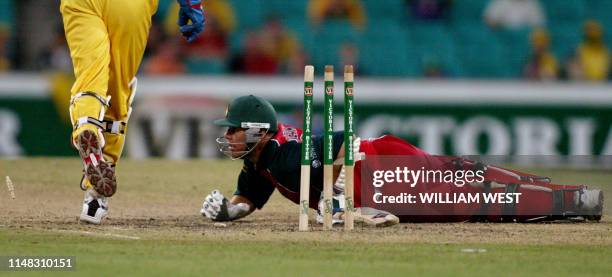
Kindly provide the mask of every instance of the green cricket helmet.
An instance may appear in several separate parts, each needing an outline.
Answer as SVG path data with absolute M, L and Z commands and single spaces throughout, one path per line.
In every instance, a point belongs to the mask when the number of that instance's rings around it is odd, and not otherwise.
M 225 118 L 213 121 L 216 126 L 239 128 L 245 129 L 246 137 L 244 142 L 230 142 L 223 136 L 216 139 L 219 150 L 227 156 L 233 159 L 243 158 L 249 154 L 261 140 L 264 136 L 270 132 L 275 132 L 278 130 L 276 112 L 272 105 L 267 101 L 262 98 L 253 95 L 249 95 L 236 98 L 227 106 Z M 234 151 L 233 148 L 239 145 L 246 145 L 246 150 L 242 151 Z
M 273 106 L 269 102 L 262 98 L 252 95 L 242 96 L 235 99 L 229 104 L 226 110 L 225 118 L 216 120 L 214 121 L 214 125 L 226 127 L 235 127 L 247 129 L 250 128 L 261 128 L 268 129 L 269 132 L 277 132 L 277 123 L 276 112 Z

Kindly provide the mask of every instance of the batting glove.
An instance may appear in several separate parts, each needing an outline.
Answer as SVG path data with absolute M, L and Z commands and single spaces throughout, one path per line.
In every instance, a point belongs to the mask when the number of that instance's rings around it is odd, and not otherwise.
M 223 196 L 218 190 L 213 190 L 205 199 L 203 203 L 201 211 L 200 211 L 202 215 L 214 221 L 229 221 L 237 219 L 246 216 L 249 212 L 250 209 L 248 205 L 244 203 L 240 203 L 235 205 L 230 203 L 228 199 Z
M 204 28 L 205 18 L 202 8 L 201 0 L 177 0 L 180 6 L 179 13 L 178 24 L 180 27 L 180 31 L 187 40 L 190 43 L 196 40 L 198 35 L 201 33 Z

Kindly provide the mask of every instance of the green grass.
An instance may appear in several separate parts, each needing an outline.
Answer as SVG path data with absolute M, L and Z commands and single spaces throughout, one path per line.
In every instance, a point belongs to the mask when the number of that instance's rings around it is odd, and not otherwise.
M 217 241 L 205 239 L 185 240 L 129 240 L 105 239 L 76 235 L 61 235 L 29 230 L 0 230 L 0 237 L 4 238 L 0 243 L 1 255 L 67 255 L 76 256 L 76 271 L 79 275 L 102 274 L 106 276 L 128 273 L 135 276 L 155 276 L 209 275 L 230 274 L 227 276 L 246 275 L 268 276 L 273 275 L 285 276 L 290 275 L 317 276 L 327 275 L 356 276 L 395 276 L 411 274 L 474 276 L 472 275 L 562 275 L 566 276 L 607 275 L 612 271 L 610 260 L 612 248 L 608 246 L 554 245 L 454 244 L 359 243 L 351 242 L 333 243 L 244 241 Z M 460 251 L 466 248 L 487 249 L 482 253 L 468 253 Z

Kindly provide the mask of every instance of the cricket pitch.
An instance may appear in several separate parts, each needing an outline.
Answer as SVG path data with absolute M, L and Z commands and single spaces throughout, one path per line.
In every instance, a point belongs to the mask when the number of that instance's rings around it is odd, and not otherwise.
M 496 224 L 492 223 L 412 224 L 406 223 L 387 228 L 375 228 L 359 225 L 350 233 L 343 232 L 341 226 L 325 232 L 311 217 L 312 232 L 298 232 L 298 207 L 276 192 L 264 208 L 239 221 L 216 225 L 199 214 L 203 198 L 213 189 L 219 189 L 226 197 L 233 193 L 241 163 L 222 160 L 199 161 L 123 160 L 118 167 L 118 192 L 110 201 L 109 215 L 99 227 L 78 222 L 83 196 L 78 184 L 82 165 L 78 159 L 44 158 L 29 158 L 13 160 L 0 160 L 0 177 L 10 176 L 14 189 L 14 199 L 4 183 L 0 188 L 0 256 L 19 255 L 53 255 L 76 256 L 76 271 L 80 274 L 108 275 L 120 273 L 134 275 L 193 275 L 220 274 L 269 276 L 274 275 L 340 275 L 345 276 L 381 274 L 458 275 L 574 275 L 608 275 L 612 270 L 609 258 L 612 254 L 612 203 L 605 203 L 603 220 L 597 223 Z M 564 184 L 586 184 L 603 189 L 608 200 L 612 197 L 612 171 L 541 170 L 528 172 L 552 177 L 554 181 Z

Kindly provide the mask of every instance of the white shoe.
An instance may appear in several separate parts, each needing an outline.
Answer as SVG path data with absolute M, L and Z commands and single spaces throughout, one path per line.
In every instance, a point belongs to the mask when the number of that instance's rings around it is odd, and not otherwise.
M 578 191 L 574 192 L 574 203 L 576 208 L 579 215 L 589 220 L 600 221 L 602 216 L 603 206 L 603 202 L 604 200 L 602 191 L 598 189 L 590 189 L 582 188 Z
M 88 189 L 85 193 L 85 196 L 83 204 L 82 212 L 80 216 L 80 220 L 84 222 L 95 224 L 100 224 L 103 218 L 107 215 L 108 211 L 108 201 L 105 197 L 101 196 L 96 192 L 92 189 Z
M 399 218 L 396 216 L 388 212 L 367 207 L 360 207 L 362 208 L 357 208 L 354 214 L 354 222 L 361 222 L 371 226 L 380 227 L 386 227 L 395 225 L 399 223 Z
M 344 224 L 344 209 L 342 204 L 344 200 L 344 195 L 334 195 L 332 202 L 333 209 L 332 214 L 332 225 L 340 224 Z M 318 207 L 315 219 L 318 224 L 323 224 L 323 217 L 322 212 L 325 208 L 323 199 L 321 198 L 318 203 Z
M 344 222 L 344 212 L 342 211 L 337 211 L 333 213 L 332 218 L 332 225 L 341 224 L 345 223 Z M 315 217 L 316 221 L 319 224 L 323 224 L 323 216 L 318 212 L 317 211 L 316 218 Z

